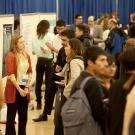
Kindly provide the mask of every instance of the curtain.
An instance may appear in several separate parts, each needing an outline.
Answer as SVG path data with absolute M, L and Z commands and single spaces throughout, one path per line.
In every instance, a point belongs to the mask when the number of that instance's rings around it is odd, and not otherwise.
M 5 8 L 3 7 L 6 7 L 6 4 L 4 0 L 1 0 L 0 3 L 0 14 L 5 14 Z
M 74 14 L 74 7 L 73 9 L 74 5 L 73 0 L 59 0 L 59 7 L 58 5 L 59 9 L 59 16 L 58 14 L 59 17 L 57 18 L 65 20 L 66 22 L 67 23 L 72 22 Z
M 74 22 L 74 18 L 77 13 L 78 13 L 82 14 L 84 18 L 84 22 L 87 23 L 87 19 L 89 15 L 93 15 L 97 18 L 98 17 L 100 13 L 104 13 L 106 12 L 111 13 L 112 11 L 116 11 L 116 2 L 117 0 L 59 0 L 59 14 L 58 18 L 61 19 L 65 20 L 67 24 L 75 23 Z M 56 0 L 0 0 L 0 14 L 12 14 L 19 15 L 20 13 L 24 13 L 43 12 L 56 12 Z M 135 12 L 135 0 L 118 0 L 118 13 L 121 23 L 126 25 L 129 21 L 129 14 Z
M 116 1 L 114 0 L 59 0 L 59 18 L 63 19 L 64 20 L 69 24 L 74 23 L 74 16 L 78 13 L 82 15 L 83 15 L 84 19 L 84 22 L 88 22 L 87 21 L 88 16 L 93 15 L 97 18 L 98 17 L 100 13 L 107 13 L 105 12 L 111 13 L 112 11 L 116 11 Z
M 1 0 L 0 3 L 0 13 L 3 14 L 12 14 L 19 15 L 21 13 L 26 13 L 41 12 L 56 12 L 56 0 Z
M 135 0 L 119 0 L 118 3 L 118 14 L 122 24 L 127 25 L 129 22 L 130 18 L 130 14 L 134 12 L 135 12 Z

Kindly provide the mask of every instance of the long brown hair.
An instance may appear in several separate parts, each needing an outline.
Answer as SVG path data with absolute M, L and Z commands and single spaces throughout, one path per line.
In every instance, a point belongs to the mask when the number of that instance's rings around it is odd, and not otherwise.
M 38 23 L 37 28 L 37 35 L 39 40 L 41 38 L 42 39 L 48 31 L 48 30 L 50 26 L 49 22 L 46 20 L 42 20 Z
M 17 44 L 19 40 L 19 39 L 23 37 L 22 35 L 17 35 L 19 36 L 12 36 L 11 41 L 10 47 L 10 51 L 14 53 L 17 53 Z
M 67 58 L 67 59 L 72 60 L 74 58 L 76 57 L 74 56 L 83 56 L 84 52 L 84 48 L 81 41 L 75 38 L 73 38 L 69 40 L 69 44 L 71 48 L 71 53 Z
M 22 35 L 16 35 L 18 36 L 13 36 L 11 39 L 10 52 L 13 52 L 15 54 L 16 60 L 16 64 L 18 67 L 19 60 L 20 62 L 19 54 L 17 48 L 17 46 L 19 39 L 23 37 Z M 26 57 L 26 53 L 24 51 L 22 52 L 25 57 Z
M 135 73 L 133 72 L 135 69 L 135 48 L 131 48 L 133 49 L 128 49 L 120 54 L 119 59 L 119 60 L 121 64 L 122 69 L 123 67 L 122 71 L 123 69 L 123 77 L 125 77 L 126 81 L 123 87 L 125 90 L 131 90 L 132 87 L 135 83 Z

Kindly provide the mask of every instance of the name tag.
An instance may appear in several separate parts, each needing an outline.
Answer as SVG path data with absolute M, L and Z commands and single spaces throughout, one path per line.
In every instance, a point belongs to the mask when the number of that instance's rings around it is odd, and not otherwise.
M 27 83 L 29 78 L 28 79 L 28 75 L 23 75 L 22 78 L 22 82 L 23 82 Z

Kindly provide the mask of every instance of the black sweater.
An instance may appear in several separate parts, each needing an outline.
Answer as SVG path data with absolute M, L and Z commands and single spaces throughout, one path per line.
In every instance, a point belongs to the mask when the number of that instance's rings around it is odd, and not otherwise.
M 56 64 L 62 67 L 63 68 L 66 63 L 66 56 L 65 51 L 63 46 L 59 51 L 57 58 Z
M 123 90 L 123 85 L 125 81 L 123 80 L 119 80 L 115 81 L 112 85 L 110 89 L 109 102 L 109 114 L 108 112 L 109 120 L 109 135 L 120 135 L 122 134 L 123 118 L 125 108 L 126 100 L 127 95 L 129 91 Z

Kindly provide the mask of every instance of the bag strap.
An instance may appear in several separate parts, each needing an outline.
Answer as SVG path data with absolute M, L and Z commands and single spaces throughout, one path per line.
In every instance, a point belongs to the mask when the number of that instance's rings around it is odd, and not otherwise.
M 71 60 L 68 64 L 69 66 L 69 70 L 67 74 L 67 80 L 66 85 L 68 83 L 69 77 L 70 71 L 71 73 L 70 62 L 74 59 L 79 59 L 83 61 L 83 57 L 81 56 L 77 56 Z
M 81 56 L 76 56 L 76 57 L 72 59 L 69 63 L 69 73 L 71 71 L 70 68 L 70 62 L 74 59 L 79 59 L 83 61 L 83 57 Z
M 93 77 L 89 76 L 85 78 L 82 82 L 80 86 L 80 89 L 84 89 L 84 87 L 88 81 L 89 80 Z

